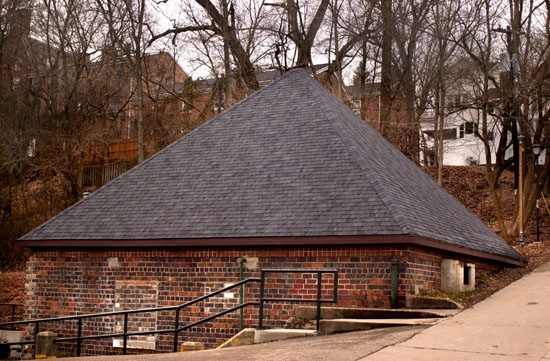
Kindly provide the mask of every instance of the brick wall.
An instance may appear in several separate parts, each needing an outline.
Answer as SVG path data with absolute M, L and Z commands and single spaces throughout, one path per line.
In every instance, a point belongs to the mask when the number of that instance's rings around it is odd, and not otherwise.
M 36 250 L 27 265 L 26 296 L 26 318 L 40 318 L 115 311 L 129 309 L 178 305 L 209 293 L 237 281 L 239 276 L 239 257 L 247 258 L 244 277 L 259 277 L 261 268 L 335 268 L 339 270 L 339 306 L 364 307 L 389 307 L 391 292 L 391 259 L 396 258 L 400 261 L 398 293 L 400 303 L 404 305 L 404 297 L 407 292 L 414 292 L 415 287 L 438 288 L 440 283 L 440 266 L 443 255 L 438 252 L 411 246 L 319 246 L 315 247 L 253 247 L 249 248 L 229 247 L 202 248 L 68 249 Z M 315 298 L 317 281 L 312 274 L 296 275 L 275 273 L 266 278 L 266 296 Z M 239 313 L 235 312 L 193 329 L 181 333 L 180 341 L 202 341 L 211 347 L 223 342 L 238 331 Z M 193 322 L 238 304 L 238 288 L 230 293 L 198 303 L 180 314 L 180 325 Z M 164 311 L 157 314 L 147 313 L 135 315 L 129 318 L 129 329 L 139 331 L 154 329 L 173 328 L 175 311 Z M 121 316 L 85 319 L 82 334 L 112 333 L 121 331 Z M 279 303 L 265 305 L 266 327 L 280 327 L 294 312 L 296 304 Z M 131 352 L 141 352 L 152 345 L 158 350 L 172 350 L 173 335 L 158 335 L 150 337 L 134 337 Z M 83 354 L 106 354 L 121 353 L 120 347 L 113 347 L 113 338 L 83 342 Z M 41 325 L 41 330 L 52 330 L 63 336 L 76 336 L 76 320 Z M 245 312 L 245 327 L 257 327 L 257 308 L 247 308 Z M 258 300 L 259 285 L 254 284 L 246 287 L 245 300 Z M 322 297 L 332 298 L 332 282 L 327 274 Z M 75 343 L 59 344 L 60 352 L 74 355 Z M 496 268 L 478 261 L 477 270 Z

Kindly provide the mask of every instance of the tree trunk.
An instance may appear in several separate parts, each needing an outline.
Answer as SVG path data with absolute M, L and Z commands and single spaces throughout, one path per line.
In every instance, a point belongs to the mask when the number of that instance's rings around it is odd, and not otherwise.
M 380 120 L 379 129 L 382 136 L 387 137 L 388 134 L 387 129 L 388 123 L 391 118 L 392 105 L 393 101 L 392 88 L 392 75 L 391 77 L 392 69 L 392 0 L 382 0 L 382 10 L 383 32 L 381 76 L 380 103 Z
M 224 70 L 225 74 L 224 79 L 224 108 L 227 109 L 231 106 L 232 100 L 231 68 L 230 65 L 230 41 L 229 18 L 229 13 L 228 9 L 227 0 L 222 0 L 223 22 L 223 38 L 224 60 Z

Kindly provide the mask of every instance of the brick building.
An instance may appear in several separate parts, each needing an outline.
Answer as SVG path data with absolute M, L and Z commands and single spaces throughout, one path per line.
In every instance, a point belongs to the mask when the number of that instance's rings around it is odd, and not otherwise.
M 234 106 L 21 238 L 18 244 L 32 248 L 33 254 L 27 266 L 26 317 L 31 318 L 180 304 L 236 281 L 239 276 L 239 259 L 246 258 L 245 277 L 256 276 L 264 268 L 335 268 L 339 270 L 339 306 L 362 307 L 388 307 L 390 302 L 391 261 L 396 258 L 400 262 L 398 286 L 399 303 L 403 304 L 405 294 L 421 288 L 439 288 L 443 286 L 442 265 L 451 262 L 468 274 L 468 284 L 472 286 L 476 275 L 512 265 L 522 265 L 525 260 L 504 241 L 303 70 L 294 70 Z M 238 330 L 237 314 L 230 314 L 183 335 L 184 339 L 203 340 L 212 346 L 226 339 Z M 313 296 L 315 282 L 278 276 L 268 282 L 267 288 L 272 294 Z M 230 294 L 199 305 L 182 316 L 181 324 L 212 314 L 238 301 Z M 133 320 L 140 329 L 169 328 L 174 315 L 161 313 Z M 268 307 L 268 326 L 282 325 L 293 313 L 295 305 L 285 304 Z M 170 349 L 171 335 L 133 339 L 135 348 Z M 102 350 L 90 340 L 83 345 L 86 353 L 115 352 L 118 340 L 104 340 Z M 86 326 L 106 333 L 115 332 L 121 325 L 116 319 L 105 319 Z M 245 313 L 245 326 L 257 326 L 257 310 L 249 308 Z M 257 296 L 258 289 L 250 286 L 244 297 L 249 300 Z M 58 326 L 57 332 L 69 332 L 67 326 Z M 330 286 L 322 292 L 330 294 Z

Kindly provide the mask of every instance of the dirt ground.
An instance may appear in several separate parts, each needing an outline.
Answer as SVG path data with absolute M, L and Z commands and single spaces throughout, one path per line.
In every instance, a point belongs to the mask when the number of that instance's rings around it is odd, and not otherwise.
M 9 272 L 5 273 L 0 273 L 0 303 L 24 303 L 24 292 L 25 276 L 24 272 Z M 12 320 L 2 316 L 11 315 L 11 307 L 7 306 L 0 306 L 0 322 L 8 322 Z M 23 307 L 16 307 L 16 316 L 22 316 Z
M 476 292 L 454 295 L 448 295 L 468 307 L 484 299 L 500 289 L 518 279 L 540 265 L 550 261 L 550 228 L 541 228 L 540 243 L 536 243 L 536 215 L 533 214 L 530 222 L 527 226 L 524 233 L 525 247 L 519 247 L 519 239 L 515 239 L 512 246 L 528 260 L 528 265 L 524 267 L 506 268 L 500 272 L 484 278 L 476 278 Z M 493 229 L 498 233 L 499 228 L 497 222 L 492 201 L 490 195 L 484 167 L 480 166 L 470 167 L 445 167 L 443 172 L 444 188 Z M 514 205 L 513 172 L 503 172 L 499 186 L 499 193 L 501 197 L 505 217 L 508 222 L 512 219 L 514 211 Z M 541 225 L 550 226 L 550 215 L 545 205 L 541 203 Z M 437 178 L 435 168 L 425 169 L 432 177 Z
M 512 246 L 529 261 L 528 266 L 524 267 L 507 268 L 489 277 L 480 278 L 476 279 L 476 291 L 463 294 L 449 295 L 468 307 L 476 303 L 521 277 L 543 263 L 550 261 L 550 228 L 545 228 L 545 232 L 541 234 L 541 244 L 533 243 L 536 239 L 536 218 L 533 214 L 532 220 L 526 229 L 525 236 L 526 245 L 521 248 L 516 240 Z M 454 196 L 492 228 L 498 231 L 497 223 L 489 193 L 483 167 L 445 167 L 444 172 L 444 187 Z M 11 272 L 7 273 L 0 273 L 0 303 L 22 303 L 24 299 L 24 272 Z M 514 210 L 513 175 L 509 171 L 503 175 L 500 190 L 507 218 L 511 219 Z M 543 224 L 550 225 L 550 216 L 546 210 L 542 213 Z M 0 315 L 8 313 L 6 307 L 0 307 Z M 435 169 L 427 169 L 428 173 L 435 177 Z

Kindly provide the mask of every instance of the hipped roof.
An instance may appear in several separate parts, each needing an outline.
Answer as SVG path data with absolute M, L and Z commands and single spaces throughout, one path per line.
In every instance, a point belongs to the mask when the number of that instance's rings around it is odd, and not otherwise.
M 30 246 L 157 245 L 284 244 L 327 243 L 359 243 L 374 240 L 379 243 L 416 243 L 516 264 L 524 262 L 523 258 L 500 237 L 303 70 L 293 70 L 169 146 L 21 238 L 20 244 Z

